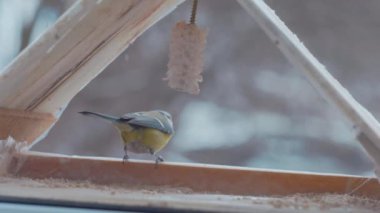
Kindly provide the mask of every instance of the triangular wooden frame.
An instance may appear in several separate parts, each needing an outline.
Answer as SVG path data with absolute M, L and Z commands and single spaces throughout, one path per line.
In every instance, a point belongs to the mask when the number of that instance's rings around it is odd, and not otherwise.
M 58 119 L 65 107 L 75 95 L 133 42 L 139 35 L 182 3 L 182 0 L 143 0 L 139 1 L 125 0 L 99 1 L 80 0 L 58 20 L 56 24 L 25 50 L 0 74 L 0 105 L 2 109 L 0 115 L 0 126 L 14 126 L 0 132 L 0 136 L 5 137 L 11 135 L 17 139 L 24 138 L 31 144 L 37 141 L 55 122 L 51 115 Z M 297 193 L 347 193 L 368 178 L 363 177 L 328 175 L 259 170 L 221 166 L 163 163 L 156 170 L 152 164 L 142 161 L 132 161 L 123 167 L 119 160 L 90 157 L 76 157 L 27 151 L 12 154 L 7 170 L 10 174 L 36 178 L 64 178 L 72 180 L 82 180 L 91 175 L 91 181 L 109 183 L 129 175 L 142 184 L 160 185 L 165 184 L 192 188 L 196 191 L 218 191 L 226 194 L 245 195 L 287 195 Z M 380 127 L 375 118 L 357 102 L 353 98 L 329 73 L 262 0 L 237 0 L 257 22 L 291 62 L 302 71 L 323 96 L 340 111 L 355 126 L 358 140 L 376 163 L 380 166 Z M 380 199 L 380 186 L 376 179 L 372 179 L 354 193 Z M 115 171 L 111 178 L 98 173 L 105 168 Z M 202 190 L 198 189 L 197 180 L 190 181 L 189 177 L 204 178 Z M 141 178 L 142 171 L 146 173 L 154 173 L 163 178 L 156 178 L 152 176 Z M 237 181 L 241 179 L 245 180 L 231 187 L 226 186 L 232 181 Z M 71 170 L 74 167 L 92 169 L 80 172 Z M 40 119 L 34 123 L 30 121 L 30 117 Z M 268 188 L 257 189 L 263 184 L 267 184 Z M 269 181 L 280 187 L 270 187 Z M 8 193 L 0 191 L 0 196 L 6 196 Z M 20 193 L 16 198 L 23 198 Z M 220 184 L 214 183 L 217 178 Z M 152 203 L 158 206 L 162 203 Z

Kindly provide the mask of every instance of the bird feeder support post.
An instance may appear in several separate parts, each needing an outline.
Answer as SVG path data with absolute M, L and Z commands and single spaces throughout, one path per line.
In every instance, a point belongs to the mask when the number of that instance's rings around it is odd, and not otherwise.
M 380 126 L 378 121 L 374 118 L 372 114 L 357 102 L 350 94 L 328 71 L 310 52 L 290 29 L 286 26 L 269 6 L 262 0 L 237 0 L 240 4 L 255 20 L 279 49 L 280 49 L 289 61 L 302 72 L 323 97 L 331 104 L 335 106 L 354 126 L 356 137 L 363 147 L 372 158 L 377 166 L 376 175 L 380 178 L 378 167 L 380 164 Z

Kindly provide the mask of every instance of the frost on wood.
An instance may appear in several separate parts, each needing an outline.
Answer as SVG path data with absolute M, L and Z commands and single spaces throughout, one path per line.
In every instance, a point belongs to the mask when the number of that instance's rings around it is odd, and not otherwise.
M 8 138 L 4 140 L 0 140 L 0 175 L 3 175 L 7 174 L 8 168 L 14 154 L 20 152 L 24 150 L 27 150 L 28 146 L 27 142 L 16 142 L 13 138 L 9 137 Z
M 179 91 L 187 92 L 191 94 L 199 94 L 200 91 L 199 86 L 199 82 L 202 82 L 202 78 L 201 74 L 203 69 L 203 52 L 205 47 L 207 34 L 206 30 L 200 29 L 194 24 L 188 24 L 183 21 L 176 24 L 172 31 L 171 37 L 167 77 L 163 80 L 168 80 L 169 87 L 170 87 Z

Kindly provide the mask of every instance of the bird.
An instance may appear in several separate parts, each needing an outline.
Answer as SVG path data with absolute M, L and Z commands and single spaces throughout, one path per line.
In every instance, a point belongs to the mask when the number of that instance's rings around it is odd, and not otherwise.
M 110 121 L 119 131 L 122 140 L 124 144 L 124 149 L 123 164 L 129 159 L 128 151 L 139 154 L 144 153 L 148 153 L 154 156 L 156 165 L 164 160 L 163 156 L 156 154 L 168 144 L 174 133 L 174 129 L 171 114 L 162 110 L 151 110 L 153 111 L 148 111 L 128 113 L 120 117 L 103 114 L 101 113 L 86 111 L 79 112 L 80 114 L 88 116 L 95 117 Z

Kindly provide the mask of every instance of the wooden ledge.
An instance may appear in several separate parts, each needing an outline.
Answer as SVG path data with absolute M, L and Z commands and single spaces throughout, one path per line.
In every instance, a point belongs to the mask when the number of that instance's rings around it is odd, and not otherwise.
M 0 108 L 0 139 L 3 140 L 7 139 L 10 136 L 16 140 L 14 141 L 27 142 L 30 144 L 34 141 L 39 137 L 48 129 L 55 123 L 56 119 L 52 114 L 31 112 L 19 110 L 11 109 Z
M 85 180 L 100 184 L 118 184 L 124 186 L 142 186 L 147 185 L 160 187 L 165 186 L 174 187 L 187 188 L 197 193 L 215 193 L 229 195 L 279 196 L 293 195 L 299 193 L 310 193 L 317 194 L 322 193 L 347 194 L 354 191 L 353 195 L 357 195 L 364 196 L 376 199 L 380 199 L 380 185 L 376 178 L 367 179 L 367 177 L 297 172 L 256 169 L 237 167 L 196 164 L 170 163 L 166 162 L 159 164 L 157 169 L 153 162 L 132 160 L 124 164 L 122 163 L 121 159 L 109 158 L 87 157 L 70 156 L 35 152 L 26 152 L 24 153 L 17 153 L 12 159 L 8 169 L 9 173 L 13 175 L 40 179 L 45 178 L 60 178 L 70 180 Z M 357 190 L 354 190 L 366 180 L 369 180 Z

